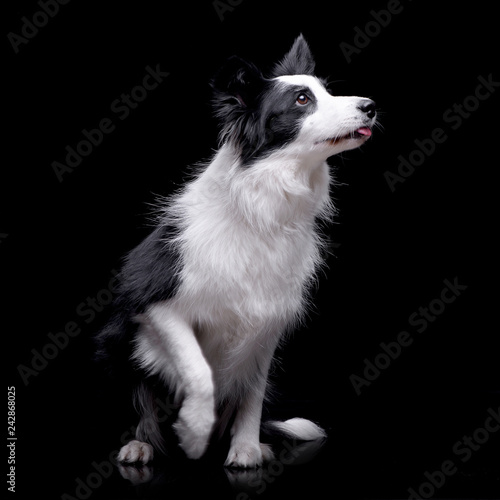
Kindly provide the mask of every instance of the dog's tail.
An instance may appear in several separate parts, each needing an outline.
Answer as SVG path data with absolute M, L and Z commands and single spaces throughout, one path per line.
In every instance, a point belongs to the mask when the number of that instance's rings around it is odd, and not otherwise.
M 324 429 L 323 429 L 312 421 L 302 418 L 292 418 L 282 422 L 278 421 L 266 421 L 263 427 L 264 431 L 272 433 L 277 433 L 289 438 L 295 439 L 301 441 L 313 441 L 326 438 L 327 434 Z

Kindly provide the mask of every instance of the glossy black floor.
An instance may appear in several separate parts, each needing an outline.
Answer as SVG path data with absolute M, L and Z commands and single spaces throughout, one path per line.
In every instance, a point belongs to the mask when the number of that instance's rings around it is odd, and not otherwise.
M 342 2 L 333 3 L 250 0 L 213 2 L 45 2 L 32 0 L 9 3 L 3 111 L 5 165 L 0 171 L 0 281 L 7 387 L 15 387 L 14 435 L 5 451 L 14 470 L 16 498 L 91 499 L 167 498 L 171 499 L 462 498 L 500 498 L 499 451 L 498 299 L 494 270 L 498 268 L 496 171 L 498 115 L 497 21 L 488 2 L 472 3 L 416 1 Z M 332 255 L 315 295 L 310 316 L 279 354 L 273 373 L 274 396 L 264 409 L 267 416 L 282 419 L 298 416 L 315 420 L 329 432 L 326 442 L 304 444 L 273 437 L 276 460 L 256 471 L 225 470 L 226 441 L 211 449 L 201 461 L 187 461 L 173 444 L 167 457 L 156 459 L 151 468 L 117 467 L 112 458 L 136 422 L 119 386 L 110 386 L 93 365 L 90 339 L 104 322 L 112 292 L 112 279 L 122 256 L 148 234 L 147 215 L 155 194 L 169 195 L 187 178 L 186 167 L 209 157 L 217 142 L 217 130 L 211 115 L 209 79 L 227 57 L 238 53 L 267 69 L 284 54 L 301 31 L 310 43 L 320 76 L 329 76 L 334 94 L 367 96 L 376 100 L 381 126 L 362 148 L 330 160 L 336 181 L 332 194 L 340 215 L 328 230 Z M 105 120 L 102 141 L 69 172 L 53 164 L 65 162 L 68 151 Z M 123 97 L 142 84 L 146 72 L 156 70 L 165 75 L 154 90 L 133 92 L 138 102 Z
M 400 389 L 391 394 L 368 396 L 366 402 L 346 401 L 325 390 L 325 401 L 291 400 L 266 408 L 274 417 L 283 418 L 299 415 L 315 419 L 327 427 L 328 439 L 318 442 L 301 443 L 275 436 L 264 440 L 272 443 L 276 459 L 257 470 L 233 470 L 222 467 L 228 443 L 222 442 L 199 461 L 188 461 L 173 445 L 167 458 L 159 456 L 151 465 L 140 467 L 118 465 L 114 459 L 122 441 L 127 440 L 133 421 L 116 412 L 120 406 L 107 404 L 88 394 L 83 380 L 79 380 L 69 391 L 80 391 L 78 398 L 64 393 L 57 384 L 36 398 L 39 406 L 29 411 L 21 401 L 17 453 L 17 493 L 20 498 L 29 498 L 38 493 L 53 498 L 101 498 L 118 499 L 151 498 L 192 499 L 216 497 L 222 499 L 273 498 L 277 499 L 328 498 L 410 498 L 414 490 L 422 498 L 498 498 L 499 465 L 498 435 L 484 431 L 487 418 L 491 427 L 498 429 L 499 412 L 498 395 L 478 392 L 457 394 L 442 389 L 428 393 L 405 393 Z M 444 466 L 450 474 L 443 474 L 443 464 L 452 461 L 454 467 Z

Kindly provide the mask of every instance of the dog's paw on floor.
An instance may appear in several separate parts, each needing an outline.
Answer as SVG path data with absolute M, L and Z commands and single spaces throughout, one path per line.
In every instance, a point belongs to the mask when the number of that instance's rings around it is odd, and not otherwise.
M 153 447 L 149 444 L 137 440 L 133 440 L 121 448 L 117 458 L 119 462 L 128 463 L 141 463 L 145 464 L 149 462 L 153 459 Z

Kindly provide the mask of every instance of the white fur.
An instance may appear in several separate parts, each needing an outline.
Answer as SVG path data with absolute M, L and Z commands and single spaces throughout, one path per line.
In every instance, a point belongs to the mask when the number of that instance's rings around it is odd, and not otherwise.
M 253 385 L 256 363 L 264 352 L 273 352 L 282 333 L 303 312 L 306 300 L 303 284 L 311 281 L 320 263 L 320 239 L 315 230 L 317 216 L 329 216 L 330 209 L 328 168 L 324 160 L 315 165 L 305 165 L 284 149 L 246 169 L 240 169 L 238 154 L 228 145 L 224 145 L 204 172 L 181 193 L 166 209 L 167 218 L 177 218 L 184 227 L 177 241 L 183 257 L 180 289 L 169 305 L 184 316 L 187 323 L 196 327 L 197 340 L 212 369 L 219 402 L 236 392 L 247 390 L 247 382 Z
M 369 99 L 355 96 L 331 96 L 316 77 L 307 75 L 287 75 L 276 78 L 285 84 L 308 86 L 314 92 L 314 96 L 318 101 L 318 106 L 316 112 L 308 116 L 302 124 L 299 136 L 296 141 L 297 154 L 308 157 L 313 161 L 331 156 L 347 150 L 359 147 L 365 139 L 347 139 L 340 141 L 333 145 L 326 141 L 327 139 L 341 137 L 365 125 L 365 118 L 358 108 L 359 104 Z
M 287 436 L 294 437 L 300 436 L 300 440 L 309 441 L 326 438 L 326 432 L 320 427 L 311 421 L 301 418 L 293 418 L 282 422 L 276 421 L 268 422 L 265 426 L 276 430 Z

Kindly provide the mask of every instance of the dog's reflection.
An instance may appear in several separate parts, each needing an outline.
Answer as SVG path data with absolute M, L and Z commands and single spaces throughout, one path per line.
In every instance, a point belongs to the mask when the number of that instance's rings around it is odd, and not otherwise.
M 137 486 L 151 481 L 154 476 L 154 471 L 153 467 L 148 464 L 129 464 L 125 465 L 121 464 L 118 464 L 118 469 L 121 476 L 125 479 L 131 482 L 133 486 Z
M 257 468 L 246 469 L 236 468 L 225 468 L 225 474 L 232 488 L 239 493 L 259 494 L 265 491 L 268 485 L 275 482 L 288 466 L 303 464 L 312 460 L 319 452 L 325 443 L 327 438 L 307 442 L 285 439 L 273 445 L 274 459 Z M 155 468 L 149 464 L 118 464 L 118 469 L 121 476 L 135 487 L 150 483 L 163 483 L 166 479 L 165 475 L 167 472 L 164 467 L 159 466 Z M 169 471 L 168 476 L 175 475 L 176 467 L 166 467 Z M 182 476 L 184 467 L 178 465 L 177 472 Z
M 284 471 L 287 466 L 307 463 L 317 455 L 326 441 L 326 438 L 305 442 L 298 442 L 291 440 L 283 440 L 280 445 L 273 447 L 275 454 L 275 458 L 262 466 L 263 467 L 248 469 L 225 468 L 226 475 L 232 487 L 237 491 L 259 494 L 265 491 L 268 485 L 274 482 Z

